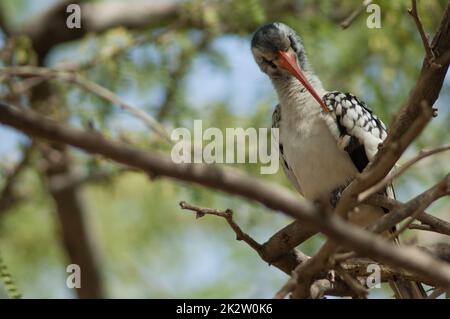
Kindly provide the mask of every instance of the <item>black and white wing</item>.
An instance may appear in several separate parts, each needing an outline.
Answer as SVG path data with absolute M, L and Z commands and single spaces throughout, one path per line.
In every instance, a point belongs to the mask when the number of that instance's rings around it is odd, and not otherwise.
M 284 171 L 286 175 L 291 182 L 295 187 L 298 192 L 302 195 L 303 195 L 302 189 L 301 188 L 295 176 L 291 170 L 287 162 L 286 158 L 284 154 L 283 144 L 280 141 L 279 137 L 279 133 L 274 132 L 273 139 L 274 137 L 276 141 L 279 146 L 279 151 L 280 161 Z M 281 109 L 279 103 L 275 108 L 275 109 L 272 115 L 272 128 L 280 129 L 279 128 L 279 124 L 281 120 Z
M 322 97 L 325 103 L 331 112 L 324 117 L 331 131 L 337 138 L 337 142 L 339 147 L 347 152 L 356 167 L 361 172 L 373 158 L 378 150 L 378 145 L 383 142 L 387 135 L 386 128 L 384 124 L 372 111 L 365 103 L 350 93 L 331 92 Z M 427 296 L 424 289 L 420 283 L 403 280 L 398 280 L 391 284 L 397 296 L 404 298 L 422 298 Z M 392 185 L 388 185 L 385 190 L 385 194 L 391 198 L 395 198 L 395 194 Z M 383 208 L 384 212 L 388 214 L 389 210 Z M 395 232 L 396 227 L 393 227 L 392 232 Z M 397 243 L 399 239 L 395 239 Z
M 337 138 L 338 146 L 347 152 L 357 169 L 361 172 L 373 158 L 378 150 L 378 145 L 383 142 L 387 135 L 386 127 L 383 122 L 379 119 L 365 103 L 352 94 L 334 91 L 326 94 L 323 99 L 330 111 L 329 116 L 325 117 L 328 125 Z

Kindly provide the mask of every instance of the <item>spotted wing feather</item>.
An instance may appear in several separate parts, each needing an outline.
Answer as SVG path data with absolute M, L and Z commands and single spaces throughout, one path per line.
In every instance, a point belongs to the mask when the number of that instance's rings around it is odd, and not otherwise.
M 340 148 L 348 152 L 355 166 L 361 171 L 366 167 L 369 161 L 373 159 L 378 150 L 378 146 L 387 136 L 386 128 L 384 124 L 372 111 L 365 103 L 355 96 L 349 93 L 345 93 L 334 91 L 326 94 L 323 99 L 330 111 L 331 120 L 328 124 L 337 124 L 338 136 L 337 141 Z

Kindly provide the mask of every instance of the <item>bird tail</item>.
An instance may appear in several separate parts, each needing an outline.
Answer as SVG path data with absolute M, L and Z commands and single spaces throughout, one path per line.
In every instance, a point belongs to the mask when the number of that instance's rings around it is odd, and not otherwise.
M 426 299 L 427 295 L 421 283 L 402 279 L 397 279 L 397 280 L 389 282 L 390 286 L 394 292 L 396 299 Z
M 409 281 L 401 278 L 397 278 L 397 279 L 389 282 L 389 284 L 394 293 L 396 299 L 426 299 L 427 295 L 421 283 L 413 281 Z M 394 189 L 392 185 L 389 185 L 386 189 L 386 195 L 391 198 L 396 198 Z M 400 246 L 400 241 L 398 237 L 393 240 Z M 395 232 L 396 228 L 395 226 L 390 232 Z M 391 172 L 395 170 L 395 166 Z
M 389 282 L 389 284 L 394 293 L 396 299 L 426 299 L 427 295 L 421 283 L 415 281 L 411 281 L 400 278 Z M 398 237 L 393 240 L 400 246 L 400 241 Z

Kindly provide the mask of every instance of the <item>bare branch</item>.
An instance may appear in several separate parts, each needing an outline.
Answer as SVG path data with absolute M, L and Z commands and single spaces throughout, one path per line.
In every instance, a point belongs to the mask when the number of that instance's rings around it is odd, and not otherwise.
M 292 265 L 289 273 L 295 268 L 298 263 L 298 253 L 293 253 L 293 249 L 317 233 L 317 229 L 301 221 L 297 220 L 284 227 L 284 228 L 276 233 L 267 241 L 263 245 L 267 263 L 280 263 L 284 259 L 286 263 Z
M 286 246 L 284 241 L 288 238 L 295 235 L 295 231 L 298 227 L 286 227 L 270 238 L 267 242 L 262 245 L 253 240 L 250 236 L 246 235 L 234 222 L 231 214 L 229 214 L 230 210 L 220 211 L 213 209 L 196 207 L 181 201 L 180 206 L 184 209 L 196 211 L 199 218 L 205 214 L 216 215 L 225 218 L 233 230 L 236 234 L 237 238 L 241 238 L 252 248 L 258 253 L 262 260 L 278 268 L 287 274 L 290 275 L 297 265 L 310 258 L 299 251 Z
M 233 218 L 233 214 L 232 210 L 228 209 L 224 211 L 220 211 L 215 209 L 207 208 L 201 208 L 187 203 L 183 201 L 179 203 L 179 204 L 182 209 L 189 210 L 196 212 L 196 217 L 200 218 L 206 215 L 213 215 L 221 217 L 225 219 L 236 235 L 236 240 L 241 241 L 241 240 L 245 242 L 257 252 L 262 250 L 262 245 L 257 242 L 250 236 L 244 232 L 242 230 L 235 222 Z
M 117 95 L 115 93 L 96 83 L 86 79 L 76 73 L 63 71 L 55 69 L 51 69 L 40 67 L 25 66 L 21 67 L 7 67 L 2 69 L 1 73 L 11 76 L 31 77 L 39 77 L 43 79 L 56 79 L 75 84 L 85 90 L 97 96 L 121 107 L 140 119 L 152 130 L 165 140 L 171 144 L 172 142 L 169 135 L 163 126 L 149 114 L 139 109 L 124 101 Z
M 401 227 L 394 232 L 389 235 L 388 238 L 392 239 L 399 238 L 397 237 L 405 231 L 405 230 L 409 229 L 409 226 L 416 220 L 419 215 L 423 213 L 423 210 L 418 209 L 413 213 Z
M 362 173 L 345 189 L 335 211 L 341 216 L 344 216 L 349 209 L 356 204 L 355 200 L 360 193 L 382 180 L 389 173 L 404 151 L 421 132 L 430 120 L 433 114 L 432 106 L 438 97 L 444 81 L 449 65 L 448 63 L 442 64 L 442 68 L 429 68 L 428 57 L 425 57 L 421 72 L 417 82 L 410 95 L 401 110 L 397 113 L 391 126 L 388 135 L 381 148 L 375 157 Z M 431 46 L 434 52 L 447 52 L 450 48 L 450 3 L 446 8 L 439 27 L 433 39 Z
M 368 294 L 368 290 L 364 287 L 362 286 L 360 282 L 353 277 L 339 264 L 335 265 L 335 269 L 338 274 L 354 292 L 356 296 L 357 296 L 362 299 L 366 299 Z
M 203 208 L 192 205 L 185 202 L 180 202 L 180 208 L 193 211 L 197 214 L 197 218 L 200 218 L 206 215 L 213 215 L 225 218 L 228 223 L 235 233 L 237 240 L 242 240 L 257 252 L 264 261 L 268 260 L 267 254 L 275 255 L 277 245 L 273 244 L 270 247 L 271 250 L 267 250 L 267 248 L 257 242 L 247 234 L 234 222 L 232 211 L 228 209 L 224 211 L 208 208 Z M 291 275 L 291 277 L 287 283 L 277 292 L 274 298 L 277 299 L 284 299 L 290 292 L 294 290 L 297 284 L 296 281 L 296 271 L 289 273 L 282 267 L 288 255 L 282 255 L 280 260 L 274 263 L 275 266 Z M 335 282 L 332 290 L 328 291 L 329 294 L 339 296 L 344 296 L 353 295 L 343 283 Z M 295 266 L 296 266 L 306 261 L 309 257 L 298 251 L 294 254 Z M 272 238 L 271 238 L 272 241 L 278 241 L 278 237 Z M 275 252 L 271 251 L 273 249 Z
M 359 7 L 352 12 L 346 19 L 342 21 L 340 25 L 344 29 L 348 28 L 366 9 L 373 1 L 374 0 L 364 0 Z
M 412 158 L 402 165 L 399 170 L 395 170 L 393 174 L 390 174 L 385 177 L 379 182 L 370 188 L 359 194 L 358 201 L 362 202 L 363 201 L 373 194 L 384 189 L 387 185 L 391 184 L 393 180 L 403 174 L 406 170 L 419 161 L 432 155 L 450 150 L 450 144 L 448 144 L 443 146 L 435 148 L 428 150 L 421 150 L 416 156 Z
M 417 0 L 411 0 L 412 4 L 412 8 L 408 9 L 408 13 L 412 16 L 415 22 L 423 43 L 424 48 L 426 53 L 426 58 L 430 64 L 434 67 L 438 68 L 443 66 L 435 63 L 435 56 L 430 44 L 429 39 L 426 33 L 425 32 L 423 25 L 418 14 L 417 7 Z
M 122 26 L 131 29 L 144 29 L 159 26 L 163 26 L 167 25 L 172 21 L 176 21 L 179 14 L 180 5 L 174 1 L 168 1 L 164 3 L 157 3 L 142 1 L 136 3 L 132 5 L 120 1 L 106 2 L 92 2 L 80 0 L 64 0 L 57 3 L 41 14 L 33 19 L 21 30 L 15 30 L 15 34 L 23 34 L 28 35 L 31 39 L 37 54 L 40 59 L 44 58 L 52 48 L 61 43 L 72 41 L 82 38 L 85 34 L 101 32 L 118 26 Z M 83 16 L 83 21 L 82 28 L 78 29 L 70 29 L 66 28 L 66 6 L 71 3 L 80 5 Z
M 414 230 L 420 230 L 432 232 L 437 232 L 432 226 L 424 224 L 419 224 L 413 223 L 409 225 L 408 228 Z
M 450 235 L 450 223 L 449 223 L 425 212 L 418 215 L 417 218 L 419 220 L 423 223 L 432 227 L 432 231 L 440 233 L 446 235 Z M 365 201 L 371 205 L 383 207 L 389 209 L 399 209 L 400 207 L 404 207 L 404 204 L 394 199 L 383 196 L 376 194 L 374 194 Z M 404 219 L 402 216 L 397 216 L 395 221 L 390 221 L 388 226 L 393 223 L 397 223 Z M 406 214 L 414 214 L 411 209 L 415 207 L 411 204 L 407 210 Z M 379 222 L 383 223 L 388 221 L 384 220 Z M 381 228 L 385 229 L 386 225 Z
M 386 282 L 396 280 L 400 278 L 411 281 L 417 281 L 422 282 L 426 284 L 431 284 L 427 278 L 417 275 L 405 270 L 383 264 L 378 263 L 370 259 L 364 258 L 352 258 L 341 263 L 340 265 L 346 272 L 352 276 L 357 277 L 365 278 L 374 273 L 368 272 L 368 268 L 369 265 L 377 264 L 380 268 L 380 278 L 381 282 Z M 432 255 L 438 258 L 438 256 L 434 254 Z
M 450 63 L 450 50 L 449 50 L 444 53 L 438 58 L 436 59 L 436 63 L 439 65 L 445 65 Z
M 335 253 L 338 247 L 337 243 L 332 243 L 329 239 L 326 242 L 314 256 L 298 266 L 295 271 L 296 272 L 298 287 L 293 293 L 293 297 L 298 299 L 299 298 L 303 299 L 308 297 L 310 294 L 310 289 L 313 282 L 317 275 L 322 271 L 326 271 L 331 267 L 330 260 L 330 256 Z
M 355 251 L 362 256 L 369 256 L 374 259 L 392 266 L 404 268 L 427 278 L 435 284 L 445 287 L 450 285 L 450 267 L 427 254 L 413 247 L 397 247 L 384 239 L 375 237 L 370 233 L 332 214 L 325 218 L 315 205 L 305 202 L 300 202 L 297 196 L 281 187 L 248 176 L 231 169 L 220 169 L 214 165 L 196 164 L 174 164 L 170 158 L 150 152 L 144 152 L 126 145 L 106 140 L 99 133 L 85 132 L 66 125 L 57 123 L 30 111 L 21 111 L 0 103 L 0 122 L 13 127 L 27 134 L 47 139 L 59 143 L 64 143 L 72 145 L 94 154 L 99 154 L 123 164 L 142 170 L 148 174 L 165 176 L 182 181 L 192 182 L 257 201 L 273 209 L 283 212 L 292 217 L 313 225 L 336 242 L 347 248 Z M 429 273 L 432 268 L 434 273 Z
M 418 215 L 417 219 L 423 223 L 432 227 L 432 231 L 436 232 L 450 236 L 450 223 L 436 217 L 425 212 Z M 394 199 L 388 198 L 385 196 L 375 194 L 366 199 L 365 203 L 376 206 L 383 207 L 390 210 L 395 209 L 403 205 L 404 204 Z

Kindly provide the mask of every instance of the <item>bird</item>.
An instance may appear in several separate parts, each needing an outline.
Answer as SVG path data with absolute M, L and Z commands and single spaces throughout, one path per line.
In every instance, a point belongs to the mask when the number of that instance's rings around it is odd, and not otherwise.
M 291 28 L 279 21 L 261 26 L 253 35 L 251 42 L 251 50 L 255 61 L 262 72 L 268 75 L 277 94 L 279 102 L 272 115 L 272 127 L 278 129 L 277 135 L 281 165 L 286 175 L 295 188 L 305 199 L 318 203 L 325 203 L 331 207 L 335 207 L 343 190 L 369 163 L 377 153 L 379 145 L 387 136 L 386 126 L 364 101 L 350 93 L 326 90 L 308 60 L 302 38 Z M 366 205 L 360 205 L 348 214 L 348 221 L 363 227 L 373 223 L 388 211 L 383 208 Z M 426 295 L 421 284 L 398 279 L 390 284 L 397 298 L 424 298 Z M 389 185 L 385 191 L 385 195 L 391 198 L 395 198 L 393 186 Z

